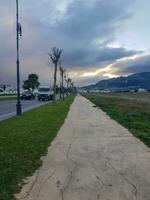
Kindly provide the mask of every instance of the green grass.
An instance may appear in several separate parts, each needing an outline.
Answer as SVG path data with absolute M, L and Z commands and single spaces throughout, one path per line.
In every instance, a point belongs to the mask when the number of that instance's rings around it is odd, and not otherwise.
M 148 98 L 146 97 L 150 98 L 150 92 L 112 92 L 108 93 L 101 93 L 102 95 L 109 96 L 113 96 L 124 97 L 128 97 L 133 98 L 131 97 L 136 98 Z
M 99 95 L 107 97 L 115 97 L 128 99 L 132 100 L 136 100 L 135 99 L 139 101 L 150 103 L 150 92 L 120 92 L 122 93 L 118 92 L 117 93 L 115 92 L 112 92 L 108 93 L 103 93 L 99 94 Z
M 116 97 L 104 96 L 93 94 L 85 94 L 84 96 L 90 100 L 97 106 L 107 113 L 111 118 L 117 121 L 129 130 L 134 135 L 142 140 L 146 145 L 150 147 L 150 103 L 148 103 L 140 101 L 133 100 L 120 98 Z
M 10 200 L 14 199 L 13 194 L 19 191 L 19 187 L 18 185 L 22 179 L 33 174 L 33 173 L 41 164 L 40 157 L 47 153 L 47 149 L 51 142 L 55 137 L 59 129 L 63 123 L 69 110 L 69 108 L 74 99 L 74 96 L 70 96 L 63 100 L 59 101 L 54 104 L 45 105 L 28 112 L 24 113 L 21 117 L 14 117 L 5 121 L 0 122 L 0 200 Z

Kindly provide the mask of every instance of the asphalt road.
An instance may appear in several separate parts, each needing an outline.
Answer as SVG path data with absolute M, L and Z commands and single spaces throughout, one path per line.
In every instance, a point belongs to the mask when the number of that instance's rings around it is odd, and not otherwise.
M 16 115 L 16 100 L 11 100 L 7 101 L 0 101 L 0 121 L 4 120 L 5 119 L 13 116 Z M 40 102 L 37 100 L 24 100 L 22 101 L 21 102 L 22 106 L 22 110 L 23 112 L 31 109 L 42 105 L 47 103 L 49 102 Z

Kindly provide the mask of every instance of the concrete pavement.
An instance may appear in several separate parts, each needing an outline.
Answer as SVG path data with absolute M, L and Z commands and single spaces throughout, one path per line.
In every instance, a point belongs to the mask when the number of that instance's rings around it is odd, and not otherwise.
M 116 122 L 108 117 L 106 114 L 99 109 L 94 107 L 93 104 L 83 97 L 77 96 L 71 108 L 67 118 L 64 124 L 61 128 L 56 138 L 48 150 L 48 154 L 43 159 L 43 165 L 34 175 L 26 180 L 26 185 L 23 186 L 21 193 L 17 195 L 17 199 L 22 200 L 150 200 L 150 149 L 146 147 L 143 143 L 134 137 L 124 128 Z

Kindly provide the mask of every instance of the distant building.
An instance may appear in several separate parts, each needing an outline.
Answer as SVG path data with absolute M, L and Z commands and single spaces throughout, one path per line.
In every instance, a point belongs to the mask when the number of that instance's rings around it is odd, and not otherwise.
M 0 84 L 0 89 L 1 87 L 4 91 L 7 87 L 10 87 L 10 85 L 4 84 Z
M 4 84 L 0 84 L 0 94 L 16 94 L 17 92 L 16 88 L 11 86 L 11 85 Z
M 138 91 L 139 92 L 146 92 L 147 90 L 143 88 L 139 88 Z

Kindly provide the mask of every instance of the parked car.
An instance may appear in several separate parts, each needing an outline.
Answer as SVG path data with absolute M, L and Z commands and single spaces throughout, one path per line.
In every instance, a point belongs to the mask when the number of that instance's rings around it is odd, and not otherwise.
M 1 87 L 0 90 L 0 94 L 4 94 L 4 91 Z
M 42 86 L 44 87 L 40 87 L 38 90 L 38 100 L 40 101 L 43 100 L 41 101 L 46 101 L 47 100 L 48 101 L 53 100 L 53 91 L 50 87 L 46 86 Z
M 30 91 L 25 91 L 27 92 L 23 92 L 21 95 L 21 100 L 31 100 L 35 99 L 35 95 Z

